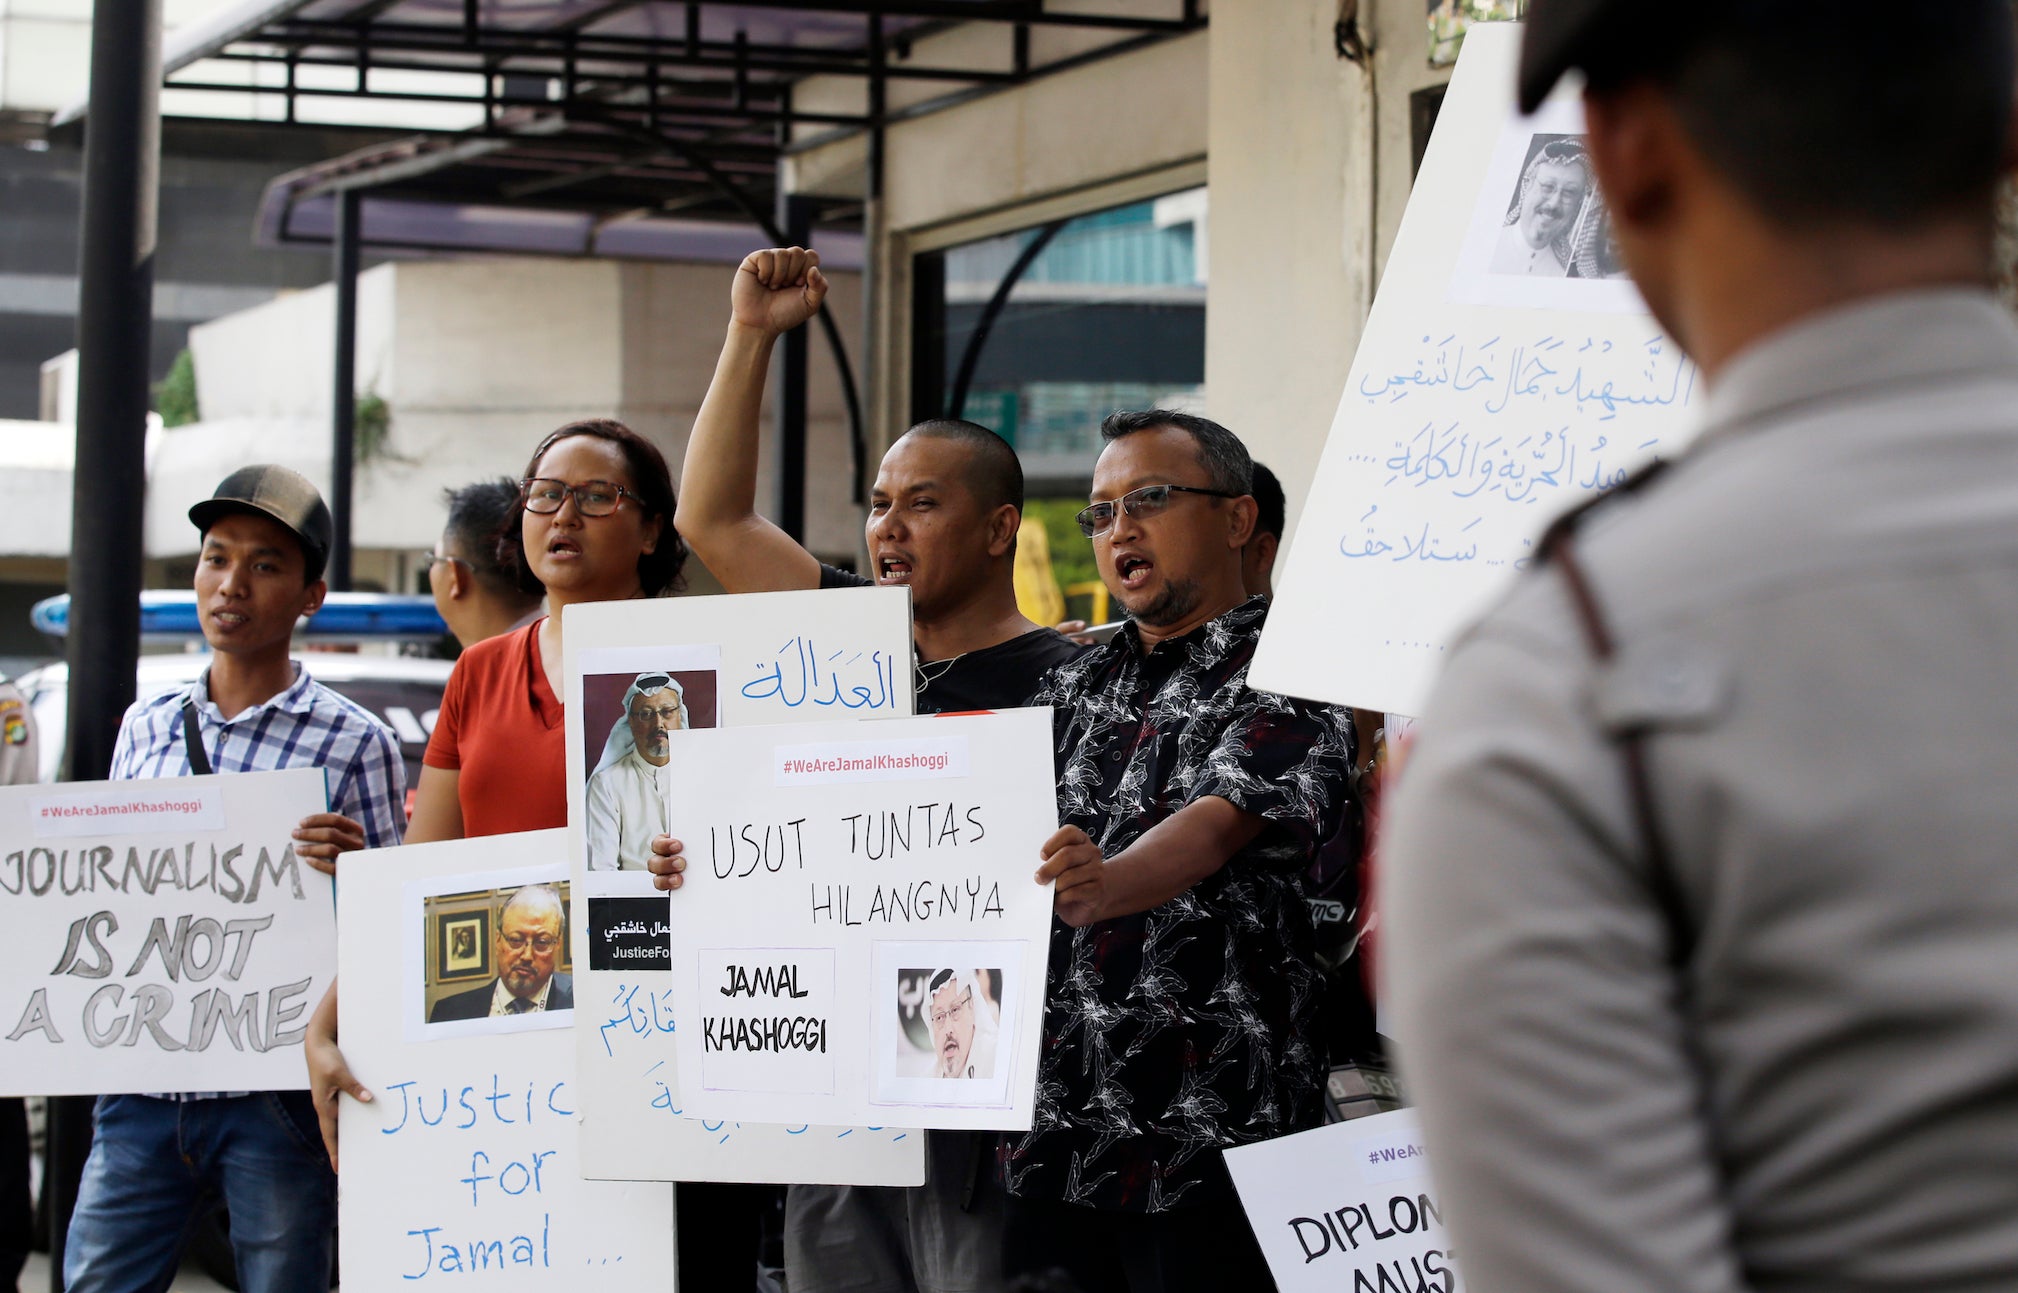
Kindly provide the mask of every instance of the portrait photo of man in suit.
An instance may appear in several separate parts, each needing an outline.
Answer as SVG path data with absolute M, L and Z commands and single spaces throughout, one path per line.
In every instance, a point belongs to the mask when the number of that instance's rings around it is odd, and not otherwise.
M 565 912 L 562 896 L 552 884 L 531 884 L 515 890 L 498 913 L 494 943 L 495 976 L 485 985 L 439 999 L 428 1014 L 429 1024 L 489 1018 L 509 1018 L 571 1010 L 573 1006 L 572 976 L 555 970 L 563 949 Z

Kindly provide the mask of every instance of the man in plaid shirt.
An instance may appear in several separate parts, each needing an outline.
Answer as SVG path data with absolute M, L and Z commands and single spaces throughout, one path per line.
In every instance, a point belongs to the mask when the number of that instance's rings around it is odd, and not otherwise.
M 312 680 L 288 653 L 296 622 L 318 610 L 328 590 L 322 576 L 331 543 L 331 514 L 313 486 L 296 472 L 268 466 L 241 469 L 189 513 L 204 537 L 194 582 L 203 632 L 215 656 L 205 675 L 189 688 L 136 702 L 124 718 L 111 770 L 114 780 L 321 766 L 329 779 L 331 810 L 306 817 L 293 834 L 296 854 L 331 875 L 340 852 L 401 843 L 405 770 L 393 735 L 368 711 Z M 224 1199 L 241 1286 L 248 1293 L 319 1293 L 328 1287 L 336 1209 L 335 1179 L 324 1153 L 307 1091 L 102 1096 L 96 1106 L 93 1144 L 68 1234 L 63 1276 L 69 1293 L 114 1293 L 167 1287 L 179 1262 L 184 1234 L 206 1195 Z

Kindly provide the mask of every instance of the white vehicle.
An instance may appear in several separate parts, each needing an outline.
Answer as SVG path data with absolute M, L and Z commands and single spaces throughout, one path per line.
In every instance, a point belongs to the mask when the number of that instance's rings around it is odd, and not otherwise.
M 426 743 L 434 725 L 452 661 L 327 651 L 297 651 L 297 657 L 314 679 L 369 709 L 396 734 L 407 768 L 409 808 Z M 68 665 L 57 663 L 35 669 L 15 679 L 34 712 L 39 735 L 40 779 L 46 782 L 55 780 L 63 748 L 68 694 Z M 211 660 L 208 651 L 142 656 L 138 663 L 136 700 L 186 687 L 200 676 Z

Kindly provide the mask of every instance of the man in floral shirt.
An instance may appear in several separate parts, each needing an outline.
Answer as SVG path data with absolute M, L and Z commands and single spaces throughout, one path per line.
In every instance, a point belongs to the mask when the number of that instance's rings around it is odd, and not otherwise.
M 1132 618 L 1111 642 L 1061 667 L 1031 701 L 1055 707 L 1061 829 L 1044 847 L 1038 881 L 1058 885 L 1034 1129 L 1005 1141 L 1005 1177 L 1012 1199 L 1007 1250 L 1012 1274 L 1062 1270 L 1086 1290 L 1221 1290 L 1270 1287 L 1265 1263 L 1233 1194 L 1221 1150 L 1318 1125 L 1323 1057 L 1316 1019 L 1319 984 L 1300 878 L 1318 844 L 1334 833 L 1348 796 L 1354 741 L 1348 712 L 1251 690 L 1244 683 L 1268 604 L 1243 592 L 1241 555 L 1255 524 L 1251 458 L 1236 436 L 1204 418 L 1158 410 L 1110 416 L 1088 508 L 1080 516 L 1105 582 Z

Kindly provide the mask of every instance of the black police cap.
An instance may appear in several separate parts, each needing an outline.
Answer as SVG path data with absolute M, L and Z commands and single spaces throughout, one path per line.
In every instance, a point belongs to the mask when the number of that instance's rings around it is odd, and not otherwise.
M 1646 0 L 1531 0 L 1526 15 L 1518 78 L 1519 103 L 1523 113 L 1533 113 L 1568 70 L 1589 67 L 1592 58 L 1616 39 L 1615 28 Z M 1676 13 L 1670 20 L 1681 23 L 1685 19 Z
M 212 497 L 191 507 L 188 517 L 205 534 L 223 516 L 237 512 L 267 516 L 289 530 L 302 545 L 310 581 L 322 576 L 333 540 L 333 523 L 330 511 L 316 487 L 302 474 L 277 465 L 256 465 L 238 469 L 219 484 Z
M 1685 6 L 1659 6 L 1644 0 L 1529 0 L 1517 81 L 1520 110 L 1533 113 L 1568 70 L 1607 72 L 1674 59 L 1685 47 L 1712 39 L 1735 23 L 1774 23 L 1791 19 L 1859 25 L 1881 41 L 1884 28 L 1865 10 L 1878 11 L 1895 7 L 1877 0 L 1863 0 L 1848 12 L 1821 13 L 1811 0 L 1693 0 Z M 1987 59 L 1998 63 L 2009 43 L 2010 11 L 2005 0 L 1921 0 L 1941 7 L 1915 17 L 1932 17 L 1958 41 L 1969 42 L 1988 36 Z

